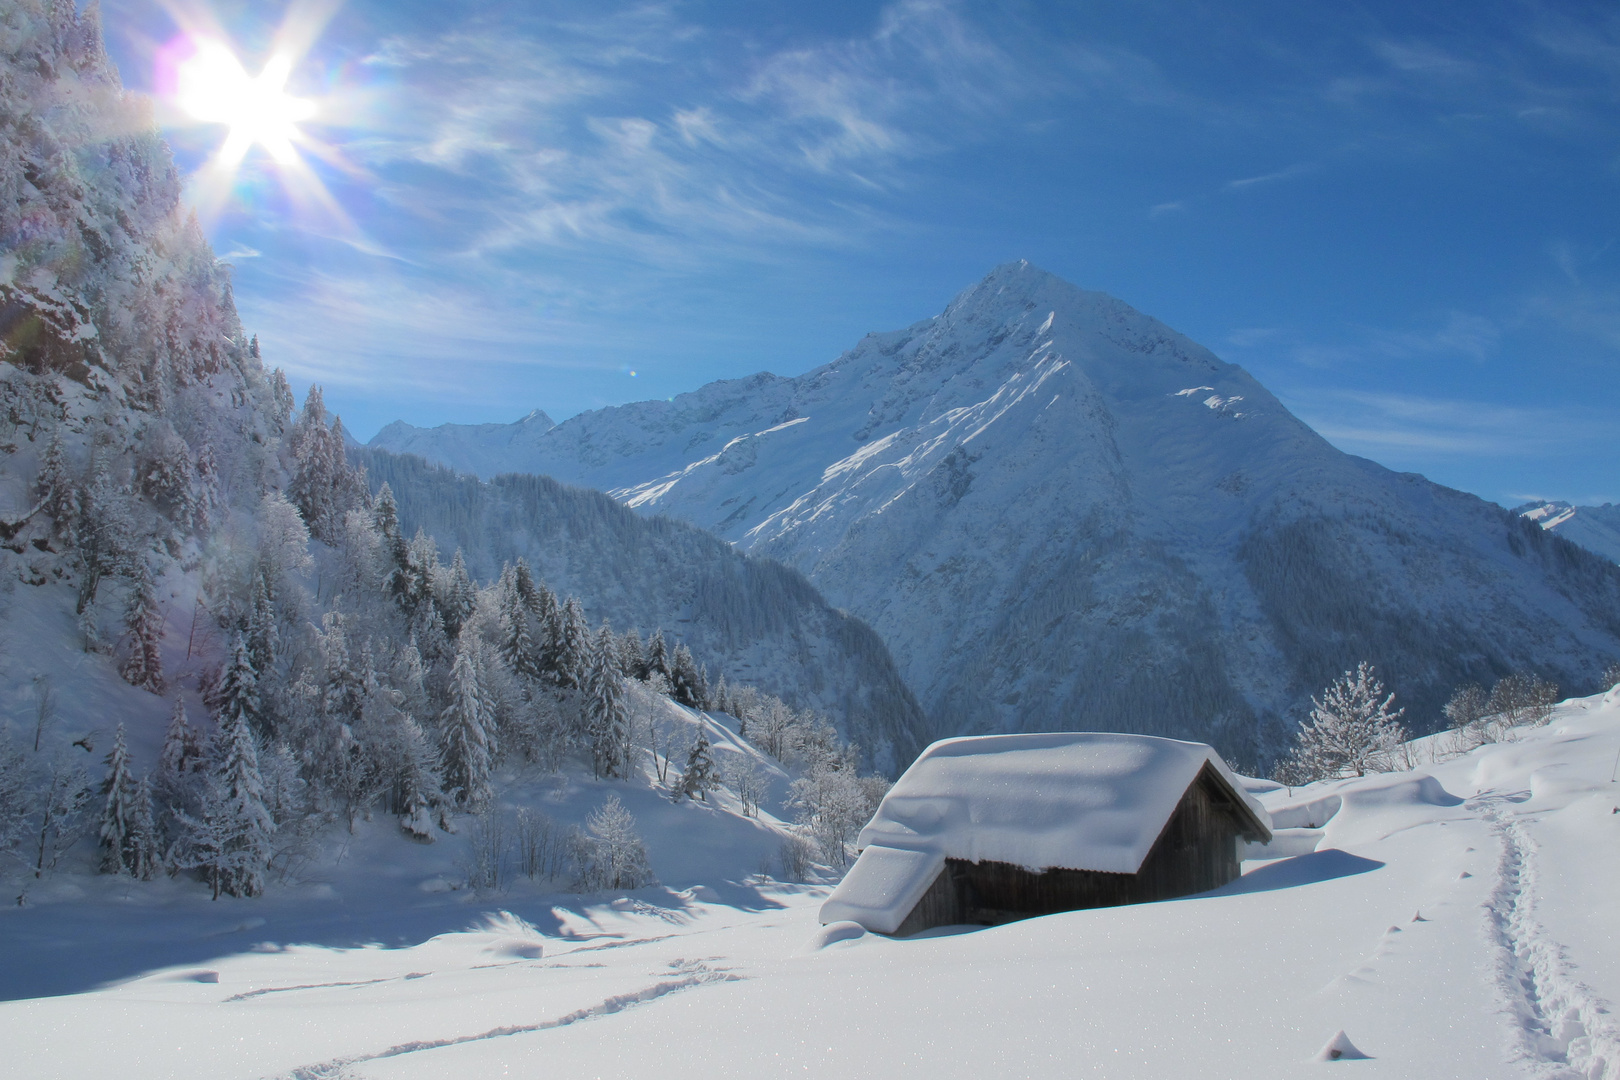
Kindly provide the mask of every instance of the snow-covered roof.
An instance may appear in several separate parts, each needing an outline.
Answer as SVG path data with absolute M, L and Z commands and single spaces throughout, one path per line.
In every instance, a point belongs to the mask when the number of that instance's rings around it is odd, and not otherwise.
M 933 743 L 901 776 L 857 839 L 863 854 L 822 908 L 822 921 L 853 919 L 871 928 L 890 933 L 920 899 L 945 858 L 1009 863 L 1034 869 L 1054 867 L 1135 874 L 1186 791 L 1207 763 L 1226 784 L 1234 801 L 1250 811 L 1259 827 L 1255 839 L 1269 840 L 1269 817 L 1210 745 L 1149 736 L 1112 733 L 1043 733 L 954 738 Z

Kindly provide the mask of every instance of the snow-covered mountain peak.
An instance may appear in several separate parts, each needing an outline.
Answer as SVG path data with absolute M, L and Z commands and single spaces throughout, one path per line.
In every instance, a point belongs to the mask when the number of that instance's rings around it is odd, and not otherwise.
M 1088 728 L 1198 737 L 1250 761 L 1264 754 L 1314 690 L 1362 658 L 1381 665 L 1404 699 L 1433 715 L 1454 683 L 1531 667 L 1574 682 L 1599 654 L 1620 650 L 1620 630 L 1591 592 L 1549 582 L 1540 542 L 1498 508 L 1339 452 L 1298 420 L 1247 372 L 1116 298 L 1077 287 L 1024 261 L 998 267 L 932 317 L 897 331 L 870 334 L 830 363 L 792 379 L 766 374 L 711 384 L 672 400 L 633 403 L 573 417 L 500 461 L 499 469 L 533 471 L 606 491 L 639 511 L 681 518 L 805 572 L 834 605 L 860 615 L 880 633 L 941 733 Z M 443 443 L 416 451 L 483 473 L 475 458 Z M 1620 598 L 1620 577 L 1609 576 L 1597 590 Z

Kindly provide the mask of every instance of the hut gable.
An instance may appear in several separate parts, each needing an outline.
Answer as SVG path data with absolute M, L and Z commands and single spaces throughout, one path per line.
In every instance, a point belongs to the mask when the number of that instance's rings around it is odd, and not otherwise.
M 907 933 L 949 923 L 992 923 L 1055 911 L 1166 898 L 1217 886 L 1237 875 L 1236 838 L 1266 841 L 1271 837 L 1265 811 L 1248 795 L 1215 751 L 1206 745 L 1146 736 L 1102 733 L 1062 733 L 958 738 L 935 743 L 901 777 L 859 837 L 860 858 L 823 907 L 822 922 L 851 919 L 882 933 Z

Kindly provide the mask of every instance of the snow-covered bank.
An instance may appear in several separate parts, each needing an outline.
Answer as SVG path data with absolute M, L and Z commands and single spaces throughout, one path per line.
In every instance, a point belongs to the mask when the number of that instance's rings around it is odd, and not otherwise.
M 169 1077 L 755 1076 L 807 1072 L 852 1076 L 1288 1077 L 1316 1075 L 1318 1054 L 1341 1029 L 1369 1059 L 1342 1066 L 1364 1077 L 1620 1077 L 1620 1043 L 1609 1005 L 1620 1000 L 1620 869 L 1611 857 L 1620 829 L 1620 785 L 1610 781 L 1620 747 L 1620 693 L 1564 703 L 1546 726 L 1415 771 L 1261 794 L 1281 825 L 1321 828 L 1320 850 L 1291 859 L 1248 863 L 1246 876 L 1219 892 L 1167 903 L 1070 913 L 990 929 L 901 940 L 820 933 L 815 916 L 826 889 L 764 885 L 696 887 L 566 905 L 514 896 L 475 929 L 442 934 L 405 949 L 298 946 L 298 919 L 280 914 L 217 938 L 207 960 L 195 949 L 174 965 L 94 992 L 0 1004 L 0 1031 L 15 1075 Z M 416 909 L 350 913 L 379 940 L 407 939 L 451 918 L 441 896 Z M 214 904 L 214 931 L 272 907 Z M 0 915 L 8 958 L 21 919 Z M 456 905 L 467 926 L 479 909 Z M 175 911 L 175 933 L 194 911 Z

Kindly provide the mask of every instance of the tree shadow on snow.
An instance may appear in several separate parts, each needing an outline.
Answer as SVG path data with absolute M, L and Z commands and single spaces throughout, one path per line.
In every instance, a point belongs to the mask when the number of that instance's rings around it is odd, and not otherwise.
M 1226 886 L 1197 895 L 1202 898 L 1271 891 L 1302 886 L 1365 873 L 1382 868 L 1384 863 L 1331 848 L 1267 863 L 1250 871 Z

